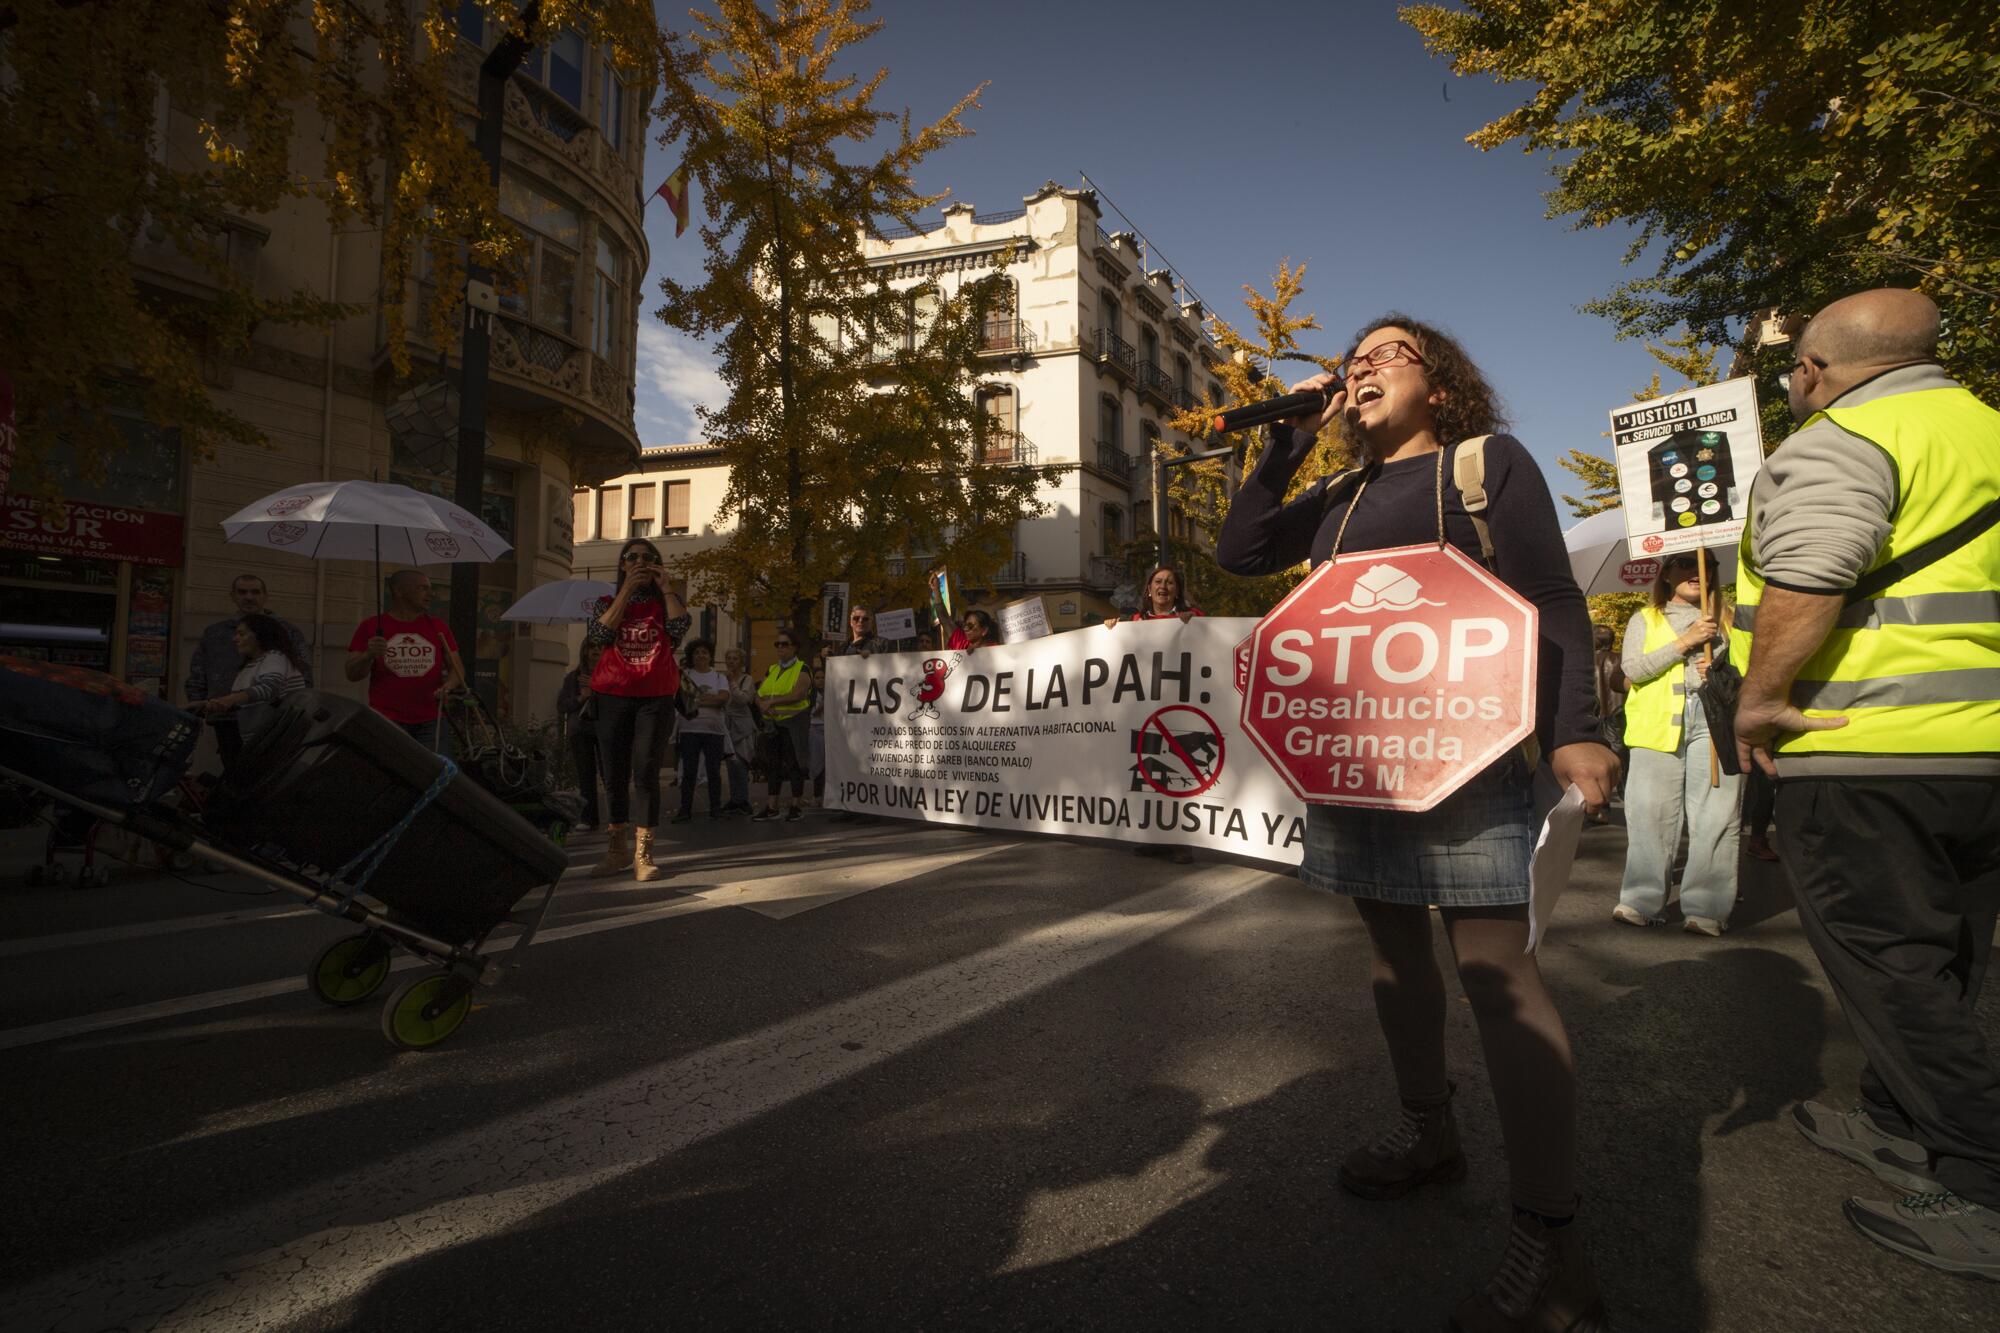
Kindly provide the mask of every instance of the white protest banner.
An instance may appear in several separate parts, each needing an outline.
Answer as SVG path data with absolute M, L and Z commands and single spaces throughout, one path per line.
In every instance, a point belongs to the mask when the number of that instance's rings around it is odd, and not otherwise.
M 913 638 L 917 635 L 915 609 L 906 608 L 897 610 L 881 612 L 876 616 L 876 633 L 878 637 L 890 640 Z
M 1034 596 L 1003 605 L 999 610 L 997 618 L 1003 640 L 1008 643 L 1016 643 L 1031 639 L 1046 637 L 1052 633 L 1042 597 Z
M 1629 552 L 1635 558 L 1697 548 L 1735 544 L 1741 536 L 1751 482 L 1762 464 L 1763 455 L 1754 380 L 1744 377 L 1610 410 L 1610 422 Z
M 1233 649 L 1255 626 L 1250 619 L 1199 618 L 1099 627 L 966 652 L 900 653 L 831 659 L 826 698 L 826 804 L 833 808 L 954 824 L 1214 849 L 1292 866 L 1302 852 L 1304 807 L 1243 733 L 1233 675 Z

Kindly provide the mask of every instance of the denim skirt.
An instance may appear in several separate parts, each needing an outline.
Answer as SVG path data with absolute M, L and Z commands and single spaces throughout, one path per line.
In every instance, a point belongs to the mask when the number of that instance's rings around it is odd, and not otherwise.
M 1529 870 L 1534 841 L 1531 772 L 1517 753 L 1495 764 L 1431 810 L 1419 813 L 1322 805 L 1308 805 L 1300 880 L 1311 889 L 1399 904 L 1468 907 L 1527 904 L 1529 897 Z

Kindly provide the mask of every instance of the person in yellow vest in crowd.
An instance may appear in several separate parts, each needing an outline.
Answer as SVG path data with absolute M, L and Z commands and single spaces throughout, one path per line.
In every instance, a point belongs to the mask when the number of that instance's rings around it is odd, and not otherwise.
M 1907 1195 L 1896 1204 L 1850 1198 L 1844 1215 L 1865 1237 L 1933 1267 L 2000 1280 L 2000 1066 L 1975 1010 L 2000 907 L 2000 526 L 2000 414 L 1946 376 L 1936 363 L 1938 308 L 1917 292 L 1882 289 L 1851 296 L 1824 308 L 1803 332 L 1786 387 L 1799 429 L 1780 445 L 1755 483 L 1741 551 L 1733 659 L 1749 663 L 1735 720 L 1740 757 L 1776 777 L 1777 846 L 1796 894 L 1799 918 L 1865 1054 L 1860 1107 L 1843 1113 L 1809 1100 L 1793 1113 L 1807 1139 L 1856 1162 Z
M 1737 896 L 1740 776 L 1713 774 L 1711 730 L 1696 692 L 1709 671 L 1702 653 L 1725 648 L 1726 612 L 1720 611 L 1714 556 L 1703 550 L 1712 605 L 1700 605 L 1701 583 L 1695 552 L 1667 556 L 1653 584 L 1648 605 L 1632 617 L 1623 640 L 1622 668 L 1631 686 L 1625 700 L 1625 740 L 1631 755 L 1625 798 L 1627 856 L 1615 919 L 1639 927 L 1657 923 L 1665 906 L 1674 853 L 1685 822 L 1689 848 L 1681 882 L 1681 907 L 1687 931 L 1719 937 L 1725 930 Z
M 808 746 L 809 713 L 813 681 L 799 650 L 799 640 L 790 630 L 780 631 L 774 645 L 779 660 L 769 667 L 757 691 L 757 704 L 762 716 L 767 790 L 766 809 L 752 817 L 754 823 L 780 819 L 779 807 L 781 788 L 788 782 L 791 789 L 791 807 L 781 817 L 790 822 L 801 819 Z

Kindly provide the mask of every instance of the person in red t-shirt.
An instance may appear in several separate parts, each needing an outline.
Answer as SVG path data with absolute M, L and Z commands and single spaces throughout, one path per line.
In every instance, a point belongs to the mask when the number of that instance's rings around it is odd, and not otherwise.
M 1187 599 L 1184 576 L 1175 566 L 1161 565 L 1155 567 L 1148 577 L 1140 608 L 1129 618 L 1134 621 L 1176 618 L 1186 621 L 1204 614 Z M 1110 617 L 1103 623 L 1108 627 L 1119 624 L 1119 617 Z
M 440 700 L 464 686 L 465 676 L 452 632 L 443 621 L 429 614 L 432 592 L 431 579 L 418 569 L 401 569 L 388 577 L 389 610 L 363 621 L 351 637 L 345 673 L 350 682 L 368 678 L 368 705 L 426 746 L 442 754 L 449 750 L 449 731 L 440 720 Z
M 619 579 L 614 596 L 599 599 L 586 641 L 604 647 L 588 684 L 598 703 L 597 731 L 601 765 L 609 802 L 609 841 L 604 857 L 587 873 L 598 878 L 632 869 L 636 880 L 649 881 L 663 873 L 651 860 L 654 829 L 660 816 L 659 773 L 681 683 L 675 646 L 687 633 L 691 619 L 681 598 L 664 581 L 663 559 L 652 542 L 637 537 L 626 542 L 619 557 Z M 629 823 L 631 786 L 636 778 L 642 803 L 636 829 Z

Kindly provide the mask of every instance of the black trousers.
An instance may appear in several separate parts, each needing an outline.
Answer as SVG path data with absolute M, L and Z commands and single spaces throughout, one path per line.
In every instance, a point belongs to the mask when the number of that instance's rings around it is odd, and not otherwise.
M 600 823 L 599 782 L 599 751 L 597 738 L 593 730 L 580 733 L 572 732 L 570 739 L 571 753 L 576 772 L 578 790 L 582 799 L 581 822 L 591 825 Z
M 2000 783 L 1990 779 L 1783 779 L 1776 790 L 1777 846 L 1797 896 L 1800 921 L 1868 1061 L 1861 1080 L 1862 1101 L 1881 1129 L 1913 1140 L 1931 1152 L 1933 1173 L 1945 1187 L 1985 1207 L 2000 1207 L 2000 1062 L 1982 1034 L 1975 1010 L 2000 914 Z
M 767 783 L 767 802 L 774 803 L 778 800 L 783 786 L 788 782 L 795 802 L 803 796 L 806 762 L 805 748 L 807 741 L 805 718 L 801 717 L 776 722 L 765 742 L 765 760 Z
M 650 829 L 659 823 L 660 796 L 659 773 L 671 725 L 673 701 L 670 696 L 628 697 L 597 694 L 598 717 L 596 727 L 611 824 L 633 822 Z M 635 784 L 640 798 L 636 821 L 632 819 L 631 796 Z
M 713 814 L 722 808 L 721 769 L 723 761 L 724 738 L 721 734 L 691 732 L 682 726 L 679 736 L 680 773 L 680 799 L 679 812 L 683 817 L 692 815 L 696 774 L 705 761 L 709 812 Z

